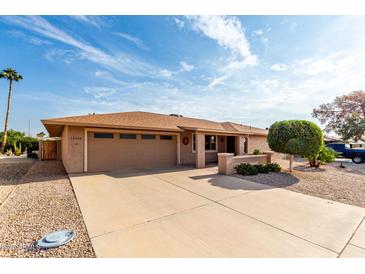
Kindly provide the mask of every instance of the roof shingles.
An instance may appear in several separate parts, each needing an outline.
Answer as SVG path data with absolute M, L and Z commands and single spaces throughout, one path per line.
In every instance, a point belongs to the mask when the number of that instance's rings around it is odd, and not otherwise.
M 179 117 L 168 115 L 154 113 L 135 111 L 137 112 L 125 112 L 105 114 L 94 114 L 79 116 L 57 118 L 42 120 L 42 122 L 46 127 L 49 125 L 72 125 L 100 127 L 131 128 L 136 129 L 134 128 L 161 130 L 180 131 L 185 128 L 201 130 L 224 132 L 237 132 L 237 134 L 253 134 L 266 135 L 267 131 L 263 129 L 251 127 L 229 122 L 220 123 L 218 122 L 208 120 L 184 117 Z

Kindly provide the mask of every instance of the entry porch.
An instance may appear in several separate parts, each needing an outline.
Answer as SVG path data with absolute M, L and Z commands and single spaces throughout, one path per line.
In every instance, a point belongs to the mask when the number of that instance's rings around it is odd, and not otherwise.
M 207 163 L 212 162 L 212 158 L 218 162 L 218 153 L 231 153 L 235 155 L 235 156 L 247 154 L 248 152 L 248 142 L 249 140 L 248 135 L 235 135 L 219 134 L 207 132 L 203 132 L 195 131 L 192 137 L 192 149 L 194 154 L 195 160 L 195 164 L 196 168 L 205 168 Z M 214 157 L 211 156 L 212 153 Z

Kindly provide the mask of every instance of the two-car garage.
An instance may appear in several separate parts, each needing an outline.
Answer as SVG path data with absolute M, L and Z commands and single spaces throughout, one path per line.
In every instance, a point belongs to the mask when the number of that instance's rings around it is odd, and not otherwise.
M 126 169 L 139 169 L 154 168 L 174 166 L 177 164 L 177 134 L 158 134 L 146 132 L 145 133 L 137 132 L 127 132 L 89 131 L 87 134 L 87 170 L 91 172 L 108 171 Z

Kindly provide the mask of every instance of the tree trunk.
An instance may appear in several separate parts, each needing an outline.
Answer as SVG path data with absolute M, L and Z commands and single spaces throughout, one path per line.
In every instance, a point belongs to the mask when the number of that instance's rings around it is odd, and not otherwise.
M 12 87 L 13 83 L 12 79 L 10 79 L 9 90 L 8 100 L 7 105 L 7 110 L 6 114 L 4 130 L 3 135 L 2 143 L 1 148 L 1 152 L 4 153 L 5 151 L 5 147 L 7 139 L 8 121 L 10 112 L 10 108 L 12 92 Z
M 293 165 L 294 155 L 289 155 L 289 171 L 292 172 L 293 170 Z
M 311 167 L 319 167 L 320 165 L 320 161 L 319 161 L 315 158 L 309 158 L 309 163 Z

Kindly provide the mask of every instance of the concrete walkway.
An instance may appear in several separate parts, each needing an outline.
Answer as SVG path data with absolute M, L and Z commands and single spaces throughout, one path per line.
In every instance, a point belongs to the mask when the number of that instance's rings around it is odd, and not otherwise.
M 365 257 L 365 209 L 254 183 L 236 177 L 217 175 L 217 168 L 195 169 L 178 168 L 168 170 L 124 171 L 112 173 L 71 175 L 71 180 L 97 257 Z

